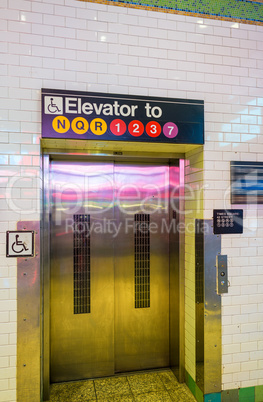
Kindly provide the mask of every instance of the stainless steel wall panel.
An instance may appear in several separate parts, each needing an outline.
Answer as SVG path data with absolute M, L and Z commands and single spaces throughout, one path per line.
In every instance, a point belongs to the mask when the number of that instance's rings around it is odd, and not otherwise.
M 169 235 L 169 250 L 170 282 L 170 302 L 169 300 L 170 307 L 169 311 L 170 319 L 170 366 L 178 371 L 179 363 L 179 324 L 180 304 L 179 285 L 180 281 L 179 274 L 179 233 L 178 226 L 181 216 L 179 206 L 180 182 L 180 175 L 179 166 L 169 166 L 169 196 L 170 200 L 169 205 L 169 212 L 170 216 L 169 223 L 171 229 Z
M 39 232 L 40 226 L 39 222 L 35 221 L 20 221 L 17 225 L 17 230 L 34 230 L 35 252 L 35 256 L 28 258 L 18 258 L 17 261 L 17 354 L 17 402 L 32 401 L 40 401 L 40 358 L 41 354 L 40 343 L 40 257 L 39 253 L 40 249 L 40 236 Z
M 222 352 L 221 341 L 221 296 L 217 294 L 216 287 L 216 256 L 221 253 L 221 235 L 213 235 L 213 224 L 212 220 L 204 220 L 205 227 L 204 242 L 204 394 L 217 393 L 221 391 L 221 356 Z
M 221 252 L 221 236 L 213 234 L 213 220 L 196 220 L 196 289 L 196 376 L 197 384 L 204 394 L 217 393 L 221 391 L 221 296 L 217 294 L 216 283 L 217 276 L 216 263 L 217 257 Z
M 179 318 L 178 316 L 179 324 L 179 373 L 178 378 L 180 382 L 184 382 L 185 378 L 185 230 L 179 232 L 179 257 L 178 255 L 179 263 L 179 282 L 178 286 L 179 290 Z M 185 228 L 185 160 L 181 159 L 179 162 L 179 208 L 180 216 L 179 223 Z
M 41 243 L 41 263 L 42 267 L 41 278 L 42 283 L 41 290 L 41 299 L 42 307 L 41 305 L 42 317 L 42 332 L 41 336 L 42 342 L 42 387 L 43 399 L 44 401 L 49 400 L 50 370 L 50 199 L 49 197 L 50 193 L 49 170 L 50 162 L 49 155 L 43 155 L 43 160 L 42 164 L 43 168 L 43 209 L 42 220 Z
M 195 324 L 195 333 L 196 345 L 195 349 L 196 365 L 196 382 L 199 388 L 204 392 L 204 234 L 205 226 L 203 220 L 197 219 L 195 223 Z

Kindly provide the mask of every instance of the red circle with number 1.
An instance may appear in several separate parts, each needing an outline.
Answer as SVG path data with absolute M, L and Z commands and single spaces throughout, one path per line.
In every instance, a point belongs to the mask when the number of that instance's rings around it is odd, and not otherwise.
M 131 135 L 137 137 L 142 135 L 144 131 L 144 126 L 141 122 L 137 120 L 134 120 L 129 123 L 128 129 Z
M 126 125 L 124 121 L 120 119 L 116 119 L 112 121 L 110 125 L 110 129 L 113 134 L 119 136 L 123 135 L 126 131 Z
M 151 137 L 158 137 L 160 135 L 161 131 L 161 127 L 159 123 L 155 121 L 149 121 L 146 126 L 146 130 L 147 134 Z

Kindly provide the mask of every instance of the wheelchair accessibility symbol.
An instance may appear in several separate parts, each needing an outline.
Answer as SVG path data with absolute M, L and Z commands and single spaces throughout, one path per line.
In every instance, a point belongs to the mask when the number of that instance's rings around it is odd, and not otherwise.
M 57 112 L 61 112 L 61 111 L 58 107 L 53 101 L 54 98 L 50 98 L 50 102 L 51 102 L 48 106 L 48 111 L 53 114 Z
M 61 97 L 55 97 L 45 96 L 44 108 L 45 114 L 48 114 L 59 115 L 63 114 L 63 98 Z
M 19 254 L 22 252 L 23 252 L 24 249 L 26 251 L 30 250 L 26 247 L 25 243 L 24 243 L 20 240 L 19 239 L 19 235 L 14 236 L 16 237 L 16 241 L 12 244 L 12 249 L 14 253 Z
M 6 256 L 9 257 L 22 257 L 26 256 L 29 257 L 33 257 L 34 255 L 34 231 L 8 231 L 7 233 L 6 252 Z

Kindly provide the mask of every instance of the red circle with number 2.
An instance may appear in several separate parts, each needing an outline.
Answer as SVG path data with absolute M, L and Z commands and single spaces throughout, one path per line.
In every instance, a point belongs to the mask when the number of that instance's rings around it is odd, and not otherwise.
M 137 120 L 134 120 L 129 123 L 128 129 L 131 135 L 137 137 L 142 135 L 144 131 L 144 126 L 141 122 Z

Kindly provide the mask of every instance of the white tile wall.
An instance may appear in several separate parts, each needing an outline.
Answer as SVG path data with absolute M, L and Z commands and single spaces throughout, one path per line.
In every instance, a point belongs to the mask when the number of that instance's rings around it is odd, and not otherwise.
M 188 178 L 194 187 L 200 181 L 201 157 L 204 167 L 204 218 L 212 218 L 212 208 L 229 207 L 229 160 L 263 160 L 262 121 L 263 98 L 262 94 L 263 78 L 263 27 L 162 13 L 68 0 L 0 0 L 0 27 L 0 212 L 1 216 L 0 237 L 1 256 L 0 261 L 0 401 L 16 401 L 16 371 L 15 365 L 16 349 L 16 271 L 14 262 L 5 258 L 5 230 L 15 228 L 17 219 L 39 219 L 39 183 L 32 181 L 32 175 L 38 175 L 40 122 L 40 87 L 112 92 L 199 99 L 205 100 L 206 142 L 203 156 L 188 155 L 193 171 Z M 262 384 L 263 340 L 262 332 L 263 302 L 262 294 L 263 284 L 262 264 L 263 252 L 263 207 L 244 207 L 245 221 L 246 226 L 243 235 L 223 236 L 223 253 L 229 254 L 229 294 L 222 296 L 223 348 L 223 388 L 228 389 Z M 186 288 L 187 317 L 186 330 L 186 368 L 194 378 L 194 285 L 192 249 L 192 240 L 190 235 L 186 250 L 187 279 Z M 23 209 L 28 207 L 27 199 L 32 197 L 32 215 L 23 213 Z

